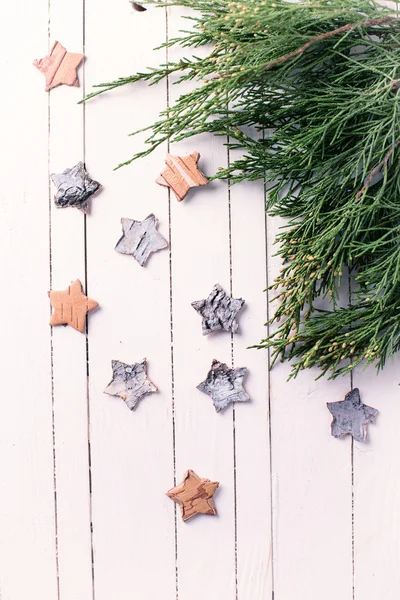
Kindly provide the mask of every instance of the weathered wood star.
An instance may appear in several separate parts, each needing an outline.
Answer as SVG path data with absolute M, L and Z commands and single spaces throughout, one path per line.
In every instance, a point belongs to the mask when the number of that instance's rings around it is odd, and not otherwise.
M 141 362 L 130 365 L 124 363 L 116 360 L 112 361 L 113 378 L 104 391 L 104 393 L 122 398 L 130 410 L 134 409 L 141 398 L 150 393 L 159 391 L 158 389 L 147 376 L 147 362 L 144 358 Z
M 225 363 L 221 363 L 214 359 L 210 370 L 205 380 L 197 386 L 200 391 L 209 395 L 212 399 L 216 412 L 222 411 L 233 402 L 243 402 L 251 400 L 243 387 L 243 381 L 248 368 L 229 368 Z
M 157 230 L 157 220 L 152 213 L 145 220 L 139 221 L 123 218 L 121 220 L 123 235 L 117 243 L 115 250 L 121 253 L 132 255 L 139 263 L 142 267 L 146 263 L 151 253 L 155 252 L 164 248 L 168 247 L 168 243 Z
M 182 201 L 191 188 L 208 184 L 209 180 L 205 176 L 198 168 L 197 164 L 200 157 L 199 152 L 194 152 L 189 155 L 181 157 L 167 154 L 166 159 L 166 167 L 156 181 L 158 184 L 169 187 L 174 193 L 178 201 Z
M 77 69 L 84 58 L 83 54 L 72 53 L 68 52 L 60 43 L 56 41 L 53 46 L 49 55 L 39 60 L 35 60 L 33 64 L 46 76 L 46 92 L 59 85 L 64 84 L 71 86 L 79 87 L 79 81 L 77 75 Z
M 214 331 L 222 330 L 234 333 L 237 333 L 239 326 L 235 318 L 245 302 L 242 298 L 235 299 L 227 295 L 220 285 L 216 284 L 207 299 L 192 302 L 192 305 L 199 314 L 203 317 L 202 324 L 202 334 L 206 335 Z
M 212 497 L 219 485 L 219 482 L 212 482 L 207 479 L 202 479 L 191 470 L 188 470 L 184 475 L 183 481 L 178 485 L 167 492 L 167 496 L 174 500 L 180 507 L 183 520 L 185 521 L 198 514 L 218 515 Z
M 48 292 L 51 304 L 54 310 L 49 323 L 51 326 L 58 325 L 70 325 L 75 329 L 83 333 L 85 328 L 85 324 L 86 314 L 98 307 L 98 303 L 85 295 L 82 290 L 82 283 L 77 279 L 64 291 L 52 291 Z
M 87 172 L 83 162 L 78 162 L 74 167 L 68 168 L 60 174 L 51 174 L 51 179 L 57 188 L 57 192 L 54 198 L 56 206 L 60 208 L 69 207 L 75 207 L 86 213 L 88 208 L 88 198 L 100 189 L 101 184 L 91 179 Z
M 361 442 L 366 442 L 368 435 L 367 427 L 369 423 L 374 423 L 378 412 L 377 410 L 362 403 L 360 398 L 359 389 L 354 387 L 345 397 L 343 401 L 327 403 L 327 406 L 333 417 L 331 428 L 332 436 L 339 438 L 343 437 L 349 433 L 355 440 Z

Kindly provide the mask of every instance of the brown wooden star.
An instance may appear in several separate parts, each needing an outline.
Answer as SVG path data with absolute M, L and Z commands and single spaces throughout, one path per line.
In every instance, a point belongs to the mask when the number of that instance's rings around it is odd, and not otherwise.
M 86 314 L 98 307 L 98 303 L 84 295 L 81 282 L 77 279 L 64 291 L 52 291 L 48 292 L 51 304 L 54 310 L 49 323 L 51 326 L 58 325 L 69 325 L 83 333 L 85 328 L 85 322 Z
M 200 157 L 199 152 L 194 152 L 189 155 L 181 157 L 167 154 L 166 159 L 166 167 L 159 177 L 156 182 L 161 185 L 170 187 L 175 194 L 178 201 L 183 200 L 190 188 L 205 185 L 210 182 L 198 168 L 197 164 Z
M 167 492 L 167 496 L 180 505 L 183 520 L 186 521 L 197 514 L 201 514 L 218 515 L 212 498 L 220 482 L 212 482 L 207 479 L 201 479 L 193 470 L 188 470 L 184 475 L 183 481 L 178 485 Z
M 59 85 L 64 84 L 71 86 L 79 87 L 79 81 L 77 75 L 77 69 L 84 58 L 83 54 L 72 53 L 68 52 L 60 43 L 56 41 L 53 46 L 49 55 L 39 60 L 35 60 L 33 64 L 46 76 L 46 85 L 45 90 L 47 91 Z

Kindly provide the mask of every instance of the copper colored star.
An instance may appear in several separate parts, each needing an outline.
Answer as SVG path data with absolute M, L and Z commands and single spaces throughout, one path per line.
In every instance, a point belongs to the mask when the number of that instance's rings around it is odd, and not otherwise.
M 200 157 L 199 152 L 194 152 L 189 155 L 181 157 L 167 154 L 166 159 L 166 167 L 159 177 L 156 181 L 158 184 L 169 187 L 174 193 L 178 201 L 183 200 L 190 188 L 205 185 L 209 183 L 208 179 L 205 176 L 198 168 L 197 164 Z
M 72 53 L 68 52 L 60 43 L 56 41 L 53 46 L 49 55 L 39 60 L 35 60 L 33 64 L 46 76 L 46 85 L 45 90 L 47 91 L 59 85 L 64 84 L 71 86 L 79 87 L 79 83 L 76 70 L 84 58 L 83 54 Z
M 98 307 L 98 303 L 84 295 L 81 282 L 77 278 L 65 291 L 51 291 L 48 293 L 51 304 L 54 310 L 49 323 L 51 326 L 58 325 L 70 325 L 75 329 L 83 333 L 85 328 L 85 322 L 86 314 Z
M 193 470 L 188 470 L 184 475 L 183 481 L 178 485 L 167 492 L 167 496 L 180 505 L 183 520 L 186 521 L 197 514 L 218 515 L 212 498 L 220 482 L 212 482 L 207 479 L 201 479 Z

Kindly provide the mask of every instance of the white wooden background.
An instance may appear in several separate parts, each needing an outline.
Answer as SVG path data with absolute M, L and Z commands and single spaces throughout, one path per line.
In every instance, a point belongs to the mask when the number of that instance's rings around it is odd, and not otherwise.
M 117 164 L 142 148 L 143 137 L 130 138 L 125 134 L 153 121 L 167 103 L 167 86 L 125 88 L 83 106 L 76 104 L 93 85 L 164 61 L 166 52 L 151 50 L 182 27 L 177 12 L 154 9 L 135 14 L 126 0 L 19 0 L 2 5 L 0 45 L 1 101 L 1 195 L 0 204 L 1 292 L 0 507 L 0 596 L 2 600 L 201 600 L 397 600 L 400 596 L 399 541 L 400 533 L 399 372 L 397 360 L 377 379 L 373 370 L 353 375 L 364 401 L 381 411 L 376 426 L 370 426 L 370 443 L 366 445 L 332 439 L 326 401 L 341 400 L 351 386 L 350 379 L 314 382 L 315 371 L 286 384 L 288 365 L 279 366 L 268 375 L 266 352 L 245 349 L 263 337 L 267 306 L 263 290 L 279 268 L 272 245 L 278 223 L 264 219 L 262 184 L 243 184 L 229 190 L 222 182 L 194 191 L 181 205 L 154 181 L 163 166 L 166 147 L 128 168 L 112 171 Z M 204 378 L 213 358 L 250 369 L 246 385 L 252 401 L 216 415 L 210 400 L 194 387 Z M 201 320 L 189 303 L 206 296 L 217 281 L 247 302 L 240 316 L 241 335 L 201 336 Z M 49 329 L 48 289 L 64 289 L 77 277 L 102 307 L 90 316 L 87 337 L 70 328 Z M 160 232 L 170 240 L 170 250 L 152 256 L 146 269 L 113 250 L 120 233 L 120 217 L 142 219 L 153 211 L 160 220 Z M 86 219 L 77 209 L 56 210 L 48 175 L 71 166 L 84 159 L 90 174 L 104 185 Z M 166 493 L 188 468 L 221 484 L 215 498 L 219 517 L 198 517 L 185 524 Z M 161 391 L 144 399 L 132 414 L 119 399 L 102 394 L 111 377 L 111 359 L 133 362 L 148 357 L 150 377 Z M 88 57 L 79 71 L 80 89 L 62 87 L 45 94 L 43 77 L 32 65 L 32 59 L 43 57 L 54 40 Z M 201 151 L 201 167 L 209 174 L 229 159 L 221 140 L 206 137 L 171 147 L 173 153 Z M 169 86 L 171 102 L 178 90 Z

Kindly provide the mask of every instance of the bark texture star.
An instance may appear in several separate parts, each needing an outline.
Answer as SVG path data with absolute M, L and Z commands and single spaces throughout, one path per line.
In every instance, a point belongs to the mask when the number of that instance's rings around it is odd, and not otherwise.
M 205 185 L 209 183 L 208 179 L 205 176 L 198 168 L 197 164 L 200 157 L 199 152 L 194 152 L 189 155 L 181 157 L 167 154 L 166 159 L 166 167 L 156 181 L 158 184 L 169 187 L 174 193 L 178 201 L 183 200 L 190 188 Z
M 56 41 L 53 46 L 49 55 L 39 60 L 35 60 L 33 64 L 45 75 L 46 81 L 46 92 L 59 85 L 64 84 L 71 86 L 79 87 L 79 81 L 77 75 L 77 69 L 84 58 L 83 54 L 72 53 L 68 52 L 60 43 Z
M 235 318 L 245 302 L 242 298 L 235 299 L 227 295 L 220 285 L 216 284 L 207 299 L 196 301 L 191 304 L 195 310 L 203 317 L 202 326 L 202 334 L 206 335 L 214 331 L 223 330 L 228 332 L 237 333 L 239 326 Z
M 217 513 L 212 497 L 219 485 L 219 482 L 211 482 L 210 480 L 200 478 L 193 470 L 188 470 L 184 475 L 183 481 L 178 485 L 167 492 L 167 496 L 174 500 L 180 507 L 183 520 L 185 521 L 198 514 L 216 515 Z
M 144 358 L 141 362 L 130 365 L 124 363 L 116 360 L 112 361 L 113 378 L 104 391 L 104 393 L 122 398 L 130 410 L 134 409 L 141 398 L 150 393 L 159 391 L 158 389 L 148 377 L 146 372 L 147 368 L 147 362 Z
M 139 221 L 123 218 L 121 220 L 123 235 L 117 243 L 115 250 L 124 254 L 130 254 L 138 261 L 141 266 L 145 265 L 151 253 L 155 252 L 164 248 L 168 247 L 168 243 L 157 230 L 157 220 L 152 213 L 145 220 Z
M 85 324 L 86 314 L 98 307 L 98 303 L 85 295 L 82 290 L 82 283 L 77 279 L 64 291 L 51 291 L 48 293 L 51 304 L 54 310 L 49 323 L 51 326 L 58 325 L 70 325 L 75 329 L 83 333 L 85 328 Z
M 214 359 L 210 370 L 205 380 L 197 386 L 200 391 L 209 395 L 212 399 L 216 412 L 222 411 L 233 402 L 243 402 L 251 400 L 243 387 L 243 381 L 248 368 L 229 368 L 225 363 L 221 363 Z
M 88 208 L 88 199 L 102 187 L 100 183 L 91 179 L 87 172 L 83 162 L 78 162 L 74 167 L 68 168 L 60 174 L 52 174 L 51 178 L 54 184 L 57 188 L 57 192 L 54 199 L 56 206 L 60 208 L 69 207 L 75 207 L 86 213 Z
M 368 432 L 367 428 L 369 423 L 374 423 L 378 412 L 377 410 L 362 403 L 360 398 L 359 389 L 354 387 L 345 397 L 343 401 L 327 403 L 327 406 L 333 417 L 331 428 L 332 436 L 339 438 L 343 437 L 349 433 L 355 440 L 361 442 L 365 442 L 368 436 Z

